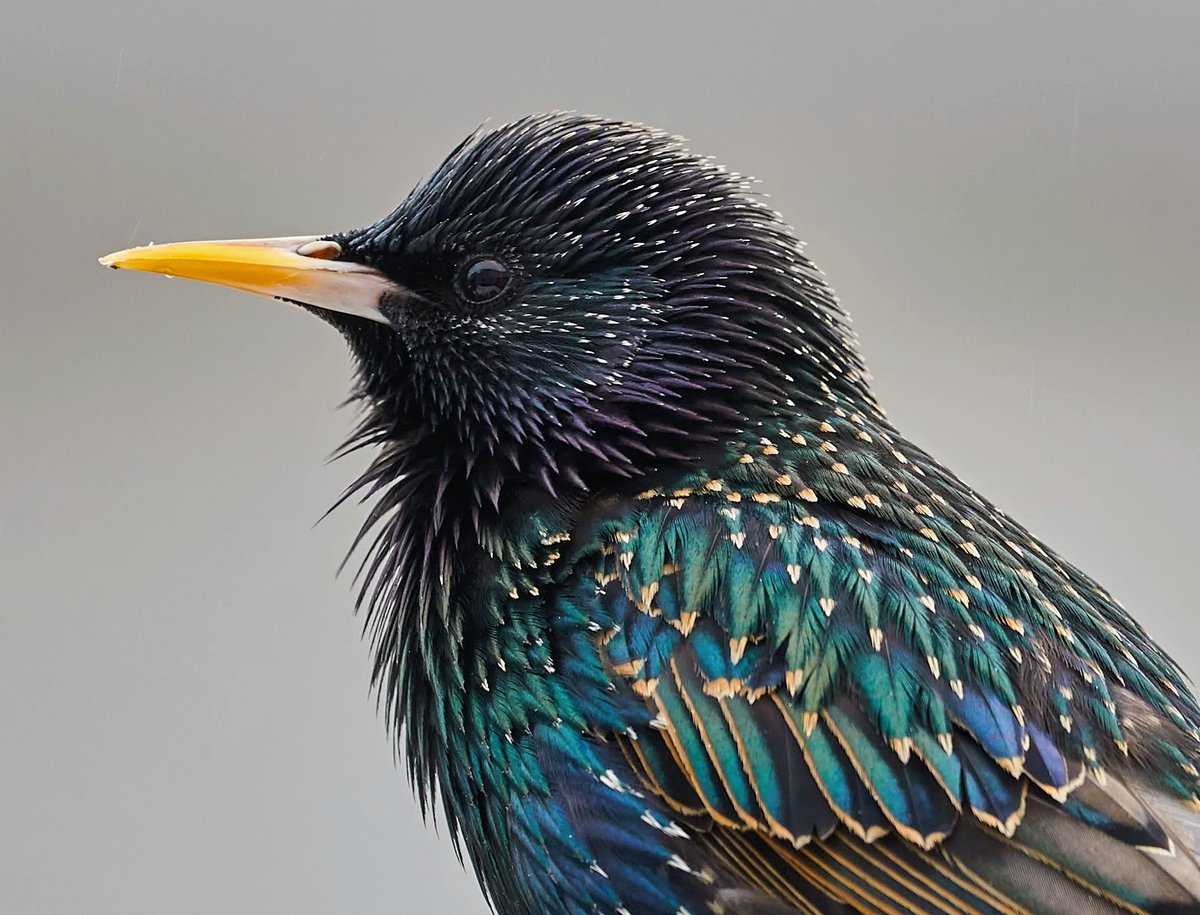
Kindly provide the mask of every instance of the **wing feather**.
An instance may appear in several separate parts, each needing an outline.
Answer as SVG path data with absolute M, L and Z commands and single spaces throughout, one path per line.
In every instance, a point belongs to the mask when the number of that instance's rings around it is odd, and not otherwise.
M 923 505 L 912 516 L 924 533 L 895 532 L 846 512 L 787 503 L 750 490 L 734 498 L 727 485 L 686 489 L 716 493 L 712 499 L 648 498 L 607 545 L 595 576 L 597 598 L 611 627 L 598 638 L 612 678 L 647 708 L 650 726 L 615 738 L 644 786 L 682 816 L 718 871 L 715 900 L 726 912 L 897 913 L 1200 912 L 1200 817 L 1169 791 L 1137 777 L 1121 723 L 1150 716 L 1103 679 L 1103 665 L 1117 655 L 1093 636 L 1078 660 L 1063 664 L 1037 626 L 1068 633 L 1066 613 L 1027 587 L 1027 580 L 1068 573 L 1050 561 L 1025 557 L 1029 568 L 1010 568 L 969 541 L 926 520 Z M 1183 730 L 1157 721 L 1153 745 L 1176 789 L 1190 778 Z M 1065 584 L 1062 605 L 1075 613 L 1087 595 Z

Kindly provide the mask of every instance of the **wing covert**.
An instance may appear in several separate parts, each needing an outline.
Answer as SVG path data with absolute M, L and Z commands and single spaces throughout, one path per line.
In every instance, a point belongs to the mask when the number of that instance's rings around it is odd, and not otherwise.
M 1074 632 L 1043 592 L 1054 569 L 1023 554 L 1035 574 L 1009 558 L 939 534 L 924 512 L 907 509 L 919 529 L 881 522 L 848 478 L 843 507 L 822 502 L 796 473 L 778 472 L 763 482 L 761 466 L 750 485 L 711 480 L 667 493 L 644 493 L 634 510 L 605 530 L 594 585 L 611 625 L 599 637 L 605 665 L 652 713 L 649 729 L 617 737 L 642 781 L 680 813 L 710 824 L 709 841 L 725 848 L 730 866 L 746 872 L 745 854 L 768 860 L 778 877 L 755 884 L 785 900 L 788 880 L 818 886 L 856 911 L 937 911 L 921 894 L 932 893 L 948 911 L 1047 911 L 1048 900 L 1018 889 L 1035 871 L 1058 900 L 1080 894 L 1125 911 L 1189 911 L 1200 883 L 1190 854 L 1174 868 L 1146 868 L 1147 854 L 1177 855 L 1177 844 L 1145 805 L 1115 815 L 1109 791 L 1137 798 L 1137 783 L 1121 774 L 1128 746 L 1119 706 L 1126 658 L 1119 665 L 1102 639 L 1078 633 L 1079 655 L 1064 655 L 1047 633 Z M 1102 850 L 1108 868 L 1071 851 L 1072 845 Z M 990 863 L 1016 854 L 1023 867 L 998 870 Z M 1062 571 L 1061 594 L 1085 599 Z

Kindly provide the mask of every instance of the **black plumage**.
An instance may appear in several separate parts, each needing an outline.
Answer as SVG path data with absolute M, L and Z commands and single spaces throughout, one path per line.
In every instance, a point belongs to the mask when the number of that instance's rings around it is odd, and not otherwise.
M 355 357 L 363 421 L 347 448 L 372 448 L 376 457 L 346 495 L 372 504 L 361 537 L 360 599 L 375 655 L 374 677 L 424 805 L 439 801 L 495 906 L 502 912 L 1200 912 L 1199 708 L 1179 668 L 1099 585 L 1049 549 L 900 434 L 878 406 L 843 310 L 784 224 L 740 179 L 647 127 L 570 115 L 545 115 L 470 136 L 393 213 L 366 229 L 313 238 L 171 246 L 117 253 L 107 263 L 210 280 L 296 301 L 342 330 Z

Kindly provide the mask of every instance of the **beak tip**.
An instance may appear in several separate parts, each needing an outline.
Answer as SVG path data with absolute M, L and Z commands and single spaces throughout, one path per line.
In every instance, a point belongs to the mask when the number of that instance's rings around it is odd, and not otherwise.
M 98 258 L 98 263 L 103 266 L 115 269 L 119 269 L 119 262 L 123 253 L 125 252 L 114 252 L 114 253 Z

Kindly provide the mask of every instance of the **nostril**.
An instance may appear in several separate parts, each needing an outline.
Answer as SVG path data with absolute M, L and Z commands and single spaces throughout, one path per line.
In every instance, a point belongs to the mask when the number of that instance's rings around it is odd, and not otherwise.
M 340 244 L 331 240 L 315 240 L 305 243 L 295 250 L 297 254 L 308 257 L 331 260 L 341 256 L 342 248 Z

